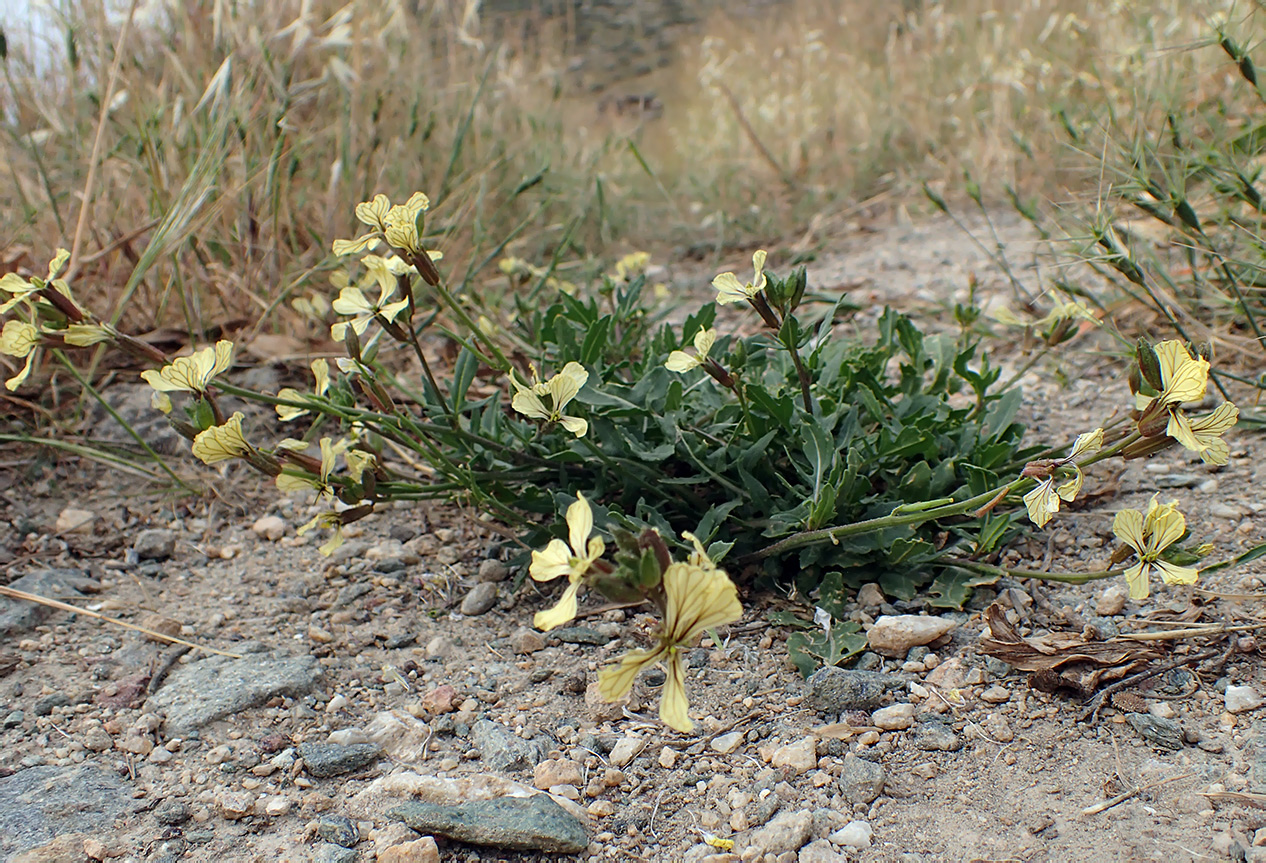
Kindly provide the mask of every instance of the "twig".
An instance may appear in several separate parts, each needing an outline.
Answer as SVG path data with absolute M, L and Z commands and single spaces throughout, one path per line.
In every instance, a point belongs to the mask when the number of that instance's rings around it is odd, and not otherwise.
M 1195 664 L 1216 657 L 1221 651 L 1216 648 L 1160 665 L 1118 681 L 1103 688 L 1092 697 L 1086 707 L 1077 718 L 1078 722 L 1089 721 L 1092 726 L 1098 721 L 1099 712 L 1108 696 L 1152 677 L 1185 666 Z
M 1195 774 L 1188 773 L 1158 781 L 1145 786 L 1136 786 L 1114 797 L 1083 809 L 1082 815 L 1092 815 L 1100 813 L 1145 791 L 1151 790 L 1169 783 L 1189 778 Z
M 168 674 L 181 657 L 190 652 L 192 646 L 178 644 L 164 655 L 161 662 L 155 669 L 151 676 L 147 689 L 151 694 L 157 691 Z
M 688 748 L 687 752 L 692 755 L 699 754 L 707 744 L 717 737 L 728 732 L 739 725 L 747 722 L 762 714 L 762 710 L 753 710 L 747 715 L 735 720 L 728 724 L 722 726 L 715 731 L 701 738 Z

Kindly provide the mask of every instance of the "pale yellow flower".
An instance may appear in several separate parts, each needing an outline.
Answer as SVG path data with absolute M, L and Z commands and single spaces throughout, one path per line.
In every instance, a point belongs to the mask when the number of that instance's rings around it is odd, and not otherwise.
M 164 414 L 170 414 L 173 409 L 173 404 L 167 393 L 155 390 L 151 394 L 151 406 Z
M 223 425 L 210 427 L 199 433 L 194 439 L 192 446 L 192 454 L 208 465 L 243 456 L 252 449 L 243 434 L 242 427 L 244 416 L 242 412 L 235 412 Z
M 314 375 L 314 387 L 313 394 L 319 397 L 325 395 L 329 387 L 329 362 L 323 358 L 319 358 L 312 361 L 310 367 Z M 309 409 L 296 407 L 292 405 L 276 405 L 275 409 L 281 421 L 290 421 L 309 413 Z M 283 388 L 277 393 L 277 398 L 301 402 L 307 400 L 308 395 L 292 388 Z
M 6 388 L 10 391 L 16 390 L 30 375 L 35 355 L 35 349 L 39 342 L 39 331 L 34 325 L 13 319 L 6 322 L 0 334 L 0 354 L 26 359 L 24 366 L 16 375 L 5 382 Z
M 643 251 L 637 251 L 624 256 L 616 262 L 614 276 L 617 281 L 629 281 L 645 272 L 650 262 L 650 253 Z
M 1238 409 L 1233 403 L 1223 402 L 1210 414 L 1190 419 L 1180 411 L 1172 413 L 1167 433 L 1186 448 L 1199 454 L 1204 462 L 1216 465 L 1226 465 L 1229 458 L 1229 447 L 1221 436 L 1236 424 L 1238 417 Z
M 339 445 L 334 445 L 328 436 L 320 439 L 320 448 L 322 456 L 319 475 L 315 477 L 285 472 L 280 473 L 275 480 L 276 488 L 287 492 L 316 490 L 319 498 L 328 500 L 333 498 L 333 490 L 329 482 L 329 478 L 333 471 L 337 455 L 347 444 L 342 440 Z
M 731 272 L 724 273 L 714 278 L 712 285 L 719 292 L 715 302 L 719 304 L 726 304 L 751 300 L 765 289 L 767 281 L 763 272 L 768 253 L 764 250 L 757 250 L 753 256 L 753 264 L 755 273 L 752 281 L 747 283 L 740 282 L 735 274 Z
M 393 206 L 385 194 L 376 194 L 373 199 L 356 205 L 355 213 L 358 220 L 372 229 L 369 233 L 353 240 L 338 239 L 333 242 L 332 250 L 335 255 L 346 255 L 374 249 L 382 238 L 392 247 L 420 255 L 423 249 L 418 229 L 418 217 L 429 209 L 429 199 L 423 192 L 416 192 L 403 204 Z M 437 260 L 443 256 L 438 252 L 427 252 L 432 260 Z
M 1037 486 L 1023 496 L 1023 501 L 1026 507 L 1030 520 L 1038 527 L 1044 527 L 1050 520 L 1054 513 L 1058 512 L 1060 507 L 1060 497 L 1054 488 L 1054 477 L 1047 477 L 1038 482 Z
M 331 304 L 335 313 L 354 317 L 351 321 L 339 322 L 331 325 L 331 337 L 336 341 L 343 341 L 348 327 L 352 328 L 358 336 L 364 333 L 373 319 L 378 316 L 391 323 L 408 305 L 407 299 L 390 302 L 398 287 L 397 275 L 387 260 L 375 255 L 368 255 L 362 260 L 379 287 L 379 300 L 372 304 L 359 287 L 350 285 L 342 288 L 338 298 Z
M 543 551 L 532 551 L 529 573 L 535 581 L 548 581 L 564 576 L 568 577 L 569 583 L 558 603 L 550 610 L 536 613 L 533 626 L 543 631 L 548 631 L 574 619 L 578 607 L 577 596 L 584 577 L 594 562 L 602 556 L 606 546 L 600 537 L 591 537 L 593 526 L 592 509 L 583 494 L 579 494 L 577 500 L 568 507 L 565 518 L 568 527 L 570 547 L 561 539 L 552 539 Z
M 319 514 L 296 530 L 296 535 L 302 535 L 316 527 L 331 528 L 334 532 L 328 540 L 317 549 L 320 554 L 327 557 L 336 549 L 344 543 L 344 537 L 342 529 L 342 521 L 338 513 L 333 511 L 326 511 Z
M 114 333 L 110 327 L 105 325 L 89 323 L 72 323 L 59 333 L 67 344 L 84 347 L 114 339 Z
M 688 701 L 685 689 L 685 670 L 680 653 L 692 647 L 704 630 L 737 620 L 742 614 L 736 587 L 725 572 L 714 565 L 704 566 L 691 563 L 673 563 L 664 571 L 662 583 L 665 595 L 665 615 L 658 633 L 658 644 L 650 650 L 636 649 L 623 656 L 618 664 L 599 672 L 600 693 L 605 700 L 614 701 L 628 692 L 639 672 L 658 662 L 663 662 L 667 675 L 661 697 L 659 716 L 667 725 L 682 732 L 690 732 L 694 726 L 688 715 Z
M 13 295 L 10 299 L 0 305 L 0 314 L 7 313 L 15 306 L 23 302 L 31 303 L 31 296 L 50 284 L 68 298 L 72 295 L 66 281 L 56 278 L 70 259 L 70 251 L 59 247 L 49 262 L 46 279 L 33 277 L 29 280 L 23 279 L 13 272 L 0 277 L 0 289 Z
M 1056 304 L 1046 315 L 1029 323 L 1019 318 L 1010 308 L 1003 306 L 990 311 L 988 316 L 1001 323 L 1009 326 L 1028 327 L 1042 329 L 1065 320 L 1074 320 L 1078 319 L 1090 321 L 1097 325 L 1101 323 L 1092 310 L 1076 300 Z
M 354 482 L 360 483 L 366 470 L 372 471 L 376 464 L 376 456 L 372 453 L 356 449 L 349 449 L 343 454 L 348 473 Z
M 1153 497 L 1146 514 L 1134 509 L 1121 510 L 1114 519 L 1113 531 L 1117 538 L 1134 549 L 1140 561 L 1124 572 L 1132 599 L 1145 599 L 1150 593 L 1149 579 L 1152 574 L 1158 574 L 1166 584 L 1193 584 L 1200 574 L 1196 568 L 1176 565 L 1160 559 L 1161 552 L 1180 539 L 1186 530 L 1185 519 L 1176 509 L 1177 501 L 1159 505 Z
M 692 355 L 680 350 L 675 350 L 671 352 L 665 366 L 669 371 L 683 373 L 695 368 L 703 366 L 717 338 L 717 332 L 715 328 L 702 329 L 695 335 L 693 342 L 696 353 Z
M 1038 527 L 1044 527 L 1060 508 L 1061 501 L 1072 502 L 1081 491 L 1084 481 L 1084 476 L 1076 461 L 1080 457 L 1097 451 L 1103 447 L 1103 428 L 1096 429 L 1078 436 L 1068 456 L 1051 462 L 1051 474 L 1039 481 L 1037 486 L 1022 497 L 1030 519 Z M 1057 487 L 1055 483 L 1057 474 L 1060 469 L 1072 471 L 1072 477 Z
M 1155 345 L 1154 350 L 1159 362 L 1163 389 L 1158 397 L 1163 405 L 1167 406 L 1202 400 L 1206 392 L 1209 367 L 1208 360 L 1192 357 L 1185 346 L 1177 340 L 1166 340 Z
M 229 368 L 232 362 L 233 342 L 220 339 L 215 346 L 202 349 L 187 357 L 178 357 L 160 370 L 146 370 L 140 374 L 155 390 L 165 392 L 184 391 L 199 395 L 204 394 L 213 378 Z
M 563 414 L 563 410 L 576 396 L 588 380 L 588 373 L 578 362 L 568 362 L 564 368 L 544 383 L 539 382 L 530 387 L 520 383 L 512 372 L 509 380 L 517 391 L 510 402 L 515 410 L 529 417 L 550 422 L 559 422 L 570 432 L 579 437 L 584 437 L 588 428 L 587 420 Z M 552 403 L 547 407 L 541 398 L 548 395 Z

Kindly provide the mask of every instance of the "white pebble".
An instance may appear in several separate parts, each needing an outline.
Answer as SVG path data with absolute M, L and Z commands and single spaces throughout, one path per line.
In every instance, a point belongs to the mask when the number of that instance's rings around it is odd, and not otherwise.
M 1234 714 L 1247 712 L 1258 708 L 1264 703 L 1263 698 L 1252 686 L 1228 686 L 1225 693 L 1225 705 L 1227 712 Z
M 829 841 L 836 845 L 855 848 L 869 848 L 874 831 L 866 821 L 854 821 L 828 835 Z

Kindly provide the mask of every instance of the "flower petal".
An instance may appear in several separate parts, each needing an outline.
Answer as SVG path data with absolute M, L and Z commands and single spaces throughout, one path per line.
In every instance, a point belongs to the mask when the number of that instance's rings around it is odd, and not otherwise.
M 560 421 L 566 430 L 573 434 L 578 438 L 584 437 L 587 433 L 588 425 L 587 421 L 581 418 L 570 416 L 561 416 Z
M 609 702 L 617 700 L 627 694 L 639 672 L 655 663 L 665 653 L 664 648 L 658 647 L 652 650 L 636 649 L 624 655 L 617 665 L 605 668 L 598 673 L 599 691 L 603 699 Z
M 670 353 L 668 360 L 664 363 L 667 370 L 679 373 L 684 373 L 702 365 L 701 360 L 697 357 L 680 350 L 675 350 Z
M 694 726 L 688 715 L 688 700 L 684 684 L 685 672 L 678 650 L 671 650 L 665 663 L 667 676 L 662 689 L 659 711 L 660 718 L 667 725 L 683 733 L 691 732 Z
M 592 532 L 594 523 L 591 506 L 582 494 L 578 494 L 577 500 L 570 504 L 564 516 L 569 529 L 569 539 L 574 555 L 581 558 L 585 557 L 589 537 Z
M 1130 599 L 1141 600 L 1147 598 L 1150 592 L 1148 581 L 1148 566 L 1141 562 L 1126 570 L 1124 574 L 1129 590 Z
M 548 631 L 571 621 L 575 618 L 578 608 L 577 596 L 582 581 L 578 579 L 569 583 L 557 604 L 551 609 L 537 613 L 534 617 L 533 624 L 536 628 L 542 631 Z
M 1123 509 L 1115 515 L 1112 528 L 1114 535 L 1120 540 L 1134 549 L 1136 553 L 1142 553 L 1145 547 L 1145 540 L 1143 531 L 1144 515 L 1140 511 L 1132 509 Z
M 1022 497 L 1027 509 L 1030 520 L 1038 527 L 1044 527 L 1050 520 L 1052 515 L 1060 509 L 1060 497 L 1053 488 L 1053 480 L 1049 477 L 1040 481 L 1036 487 Z
M 1163 581 L 1167 584 L 1193 584 L 1198 580 L 1199 570 L 1193 567 L 1180 566 L 1158 559 L 1154 564 L 1154 568 L 1158 571 Z
M 543 551 L 532 551 L 529 572 L 530 576 L 536 581 L 549 581 L 560 577 L 569 575 L 571 571 L 571 553 L 564 541 L 556 538 L 551 540 Z

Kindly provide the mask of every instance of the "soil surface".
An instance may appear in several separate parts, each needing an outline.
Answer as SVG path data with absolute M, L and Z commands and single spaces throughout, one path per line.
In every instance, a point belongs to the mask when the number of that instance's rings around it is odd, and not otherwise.
M 1077 586 L 1015 580 L 980 589 L 961 613 L 862 591 L 850 611 L 867 629 L 881 616 L 931 615 L 954 624 L 948 635 L 887 657 L 871 651 L 809 685 L 788 662 L 785 630 L 765 620 L 771 609 L 814 610 L 776 595 L 744 593 L 745 617 L 688 655 L 693 735 L 677 734 L 657 721 L 656 676 L 643 674 L 627 704 L 604 705 L 594 691 L 597 670 L 644 640 L 654 619 L 634 609 L 601 610 L 591 597 L 573 628 L 545 635 L 529 629 L 533 612 L 552 604 L 554 588 L 518 578 L 501 534 L 455 506 L 402 505 L 351 527 L 347 544 L 327 560 L 315 552 L 321 537 L 294 535 L 314 511 L 307 500 L 281 498 L 235 467 L 220 475 L 180 462 L 212 490 L 203 498 L 159 496 L 133 477 L 45 454 L 0 472 L 0 582 L 235 655 L 236 659 L 170 645 L 92 617 L 0 599 L 0 860 L 157 861 L 795 861 L 1146 861 L 1266 860 L 1266 683 L 1255 629 L 1266 590 L 1261 562 L 1203 577 L 1196 590 L 1154 585 L 1151 599 L 1132 603 L 1116 581 Z M 1083 499 L 1006 554 L 1009 566 L 1081 572 L 1104 568 L 1112 551 L 1111 516 L 1123 506 L 1144 507 L 1155 492 L 1180 500 L 1194 538 L 1214 544 L 1213 562 L 1263 542 L 1261 434 L 1232 431 L 1230 465 L 1211 469 L 1177 448 L 1146 460 L 1092 467 Z M 848 289 L 865 307 L 854 323 L 862 334 L 885 301 L 939 318 L 975 275 L 991 301 L 1013 303 L 1009 282 L 956 227 L 933 222 L 858 231 L 809 268 L 812 283 L 825 293 Z M 1085 695 L 1065 685 L 1050 692 L 980 648 L 992 604 L 1023 638 L 1054 632 L 1088 639 L 1211 623 L 1244 626 L 1237 632 L 1154 642 L 1152 664 L 1177 666 L 1117 693 L 1084 719 Z M 1025 420 L 1037 440 L 1065 443 L 1129 403 L 1121 366 L 1093 330 L 1025 375 Z M 1021 224 L 999 226 L 1021 282 L 1036 292 L 1043 276 Z M 118 386 L 119 405 L 147 401 L 144 389 Z M 994 358 L 1014 370 L 1026 357 L 1016 345 Z M 269 386 L 270 369 L 242 370 Z M 682 286 L 707 297 L 706 278 Z

